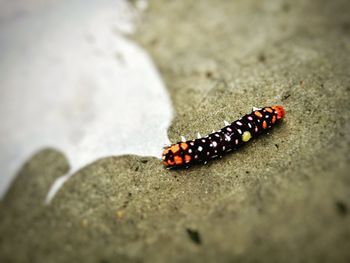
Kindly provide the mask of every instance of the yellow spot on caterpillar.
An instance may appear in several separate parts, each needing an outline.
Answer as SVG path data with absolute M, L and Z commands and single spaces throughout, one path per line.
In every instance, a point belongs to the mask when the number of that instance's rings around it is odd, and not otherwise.
M 254 113 L 258 118 L 262 118 L 263 116 L 259 111 L 255 111 Z
M 174 153 L 176 153 L 180 150 L 180 146 L 178 144 L 174 144 L 176 145 L 171 146 L 170 150 Z
M 186 150 L 188 148 L 188 144 L 184 142 L 183 141 L 180 145 L 180 147 L 184 150 Z
M 245 131 L 242 135 L 242 141 L 244 142 L 248 142 L 252 137 L 250 132 L 249 131 Z

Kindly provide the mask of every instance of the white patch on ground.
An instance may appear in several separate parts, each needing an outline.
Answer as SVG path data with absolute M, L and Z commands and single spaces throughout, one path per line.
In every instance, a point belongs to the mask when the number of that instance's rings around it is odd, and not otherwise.
M 62 184 L 69 176 L 84 166 L 102 157 L 129 154 L 160 157 L 161 148 L 168 143 L 167 130 L 172 118 L 171 102 L 159 74 L 150 58 L 144 50 L 122 34 L 133 32 L 135 23 L 139 17 L 138 13 L 147 6 L 147 1 L 140 1 L 133 7 L 125 0 L 115 0 L 89 1 L 84 0 L 48 1 L 33 0 L 31 5 L 27 1 L 17 0 L 11 3 L 16 7 L 5 8 L 7 3 L 1 3 L 0 20 L 0 158 L 0 195 L 3 196 L 14 176 L 23 163 L 35 152 L 46 147 L 54 147 L 64 152 L 71 164 L 70 174 L 57 180 L 50 192 L 47 201 L 51 199 Z

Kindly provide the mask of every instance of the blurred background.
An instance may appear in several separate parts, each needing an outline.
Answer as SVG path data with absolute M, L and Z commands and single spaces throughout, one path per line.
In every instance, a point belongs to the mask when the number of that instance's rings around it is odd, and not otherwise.
M 349 129 L 350 3 L 346 0 L 327 1 L 323 0 L 299 1 L 277 0 L 261 1 L 251 0 L 161 1 L 157 0 L 47 1 L 1 0 L 0 5 L 0 203 L 0 262 L 68 262 L 82 260 L 86 262 L 213 262 L 350 262 L 349 176 L 350 142 Z M 197 133 L 206 134 L 223 126 L 223 120 L 233 121 L 257 107 L 276 105 L 283 105 L 286 110 L 285 120 L 275 129 L 236 152 L 206 165 L 184 170 L 168 171 L 162 167 L 159 158 L 163 146 L 180 140 L 181 135 L 191 140 Z
M 113 155 L 134 154 L 159 157 L 162 147 L 169 142 L 166 132 L 172 118 L 172 106 L 167 92 L 160 76 L 152 61 L 144 50 L 126 36 L 134 31 L 142 11 L 148 4 L 144 1 L 137 1 L 133 4 L 123 0 L 111 1 L 32 1 L 11 1 L 2 3 L 1 19 L 1 85 L 2 89 L 1 104 L 1 145 L 0 160 L 1 164 L 0 193 L 2 195 L 20 167 L 34 152 L 46 147 L 53 147 L 65 152 L 71 166 L 71 172 L 61 179 L 60 184 L 76 171 L 86 165 L 100 158 Z

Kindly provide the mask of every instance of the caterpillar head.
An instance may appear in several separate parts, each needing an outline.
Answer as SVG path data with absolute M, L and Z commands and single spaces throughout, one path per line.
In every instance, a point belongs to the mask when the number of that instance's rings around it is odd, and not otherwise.
M 165 166 L 170 167 L 174 166 L 178 164 L 182 163 L 182 160 L 178 154 L 180 150 L 179 144 L 174 144 L 164 149 L 162 156 L 162 160 Z
M 186 142 L 179 142 L 181 143 L 174 144 L 164 149 L 162 156 L 162 160 L 165 166 L 169 168 L 177 166 L 182 166 L 187 164 L 191 161 L 192 157 L 191 156 L 187 151 L 189 147 L 188 143 Z

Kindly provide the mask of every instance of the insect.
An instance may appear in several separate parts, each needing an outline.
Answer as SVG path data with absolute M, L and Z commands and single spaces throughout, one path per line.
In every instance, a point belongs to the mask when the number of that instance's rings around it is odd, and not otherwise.
M 271 128 L 284 117 L 285 113 L 283 106 L 270 106 L 272 107 L 257 108 L 253 108 L 252 113 L 246 115 L 230 124 L 226 121 L 223 122 L 227 125 L 218 131 L 214 131 L 210 134 L 202 138 L 198 132 L 197 139 L 187 141 L 183 136 L 182 141 L 171 145 L 165 148 L 162 155 L 162 161 L 167 168 L 188 167 L 193 164 L 200 163 L 206 163 L 211 159 L 220 157 L 229 152 L 238 148 L 255 137 Z

